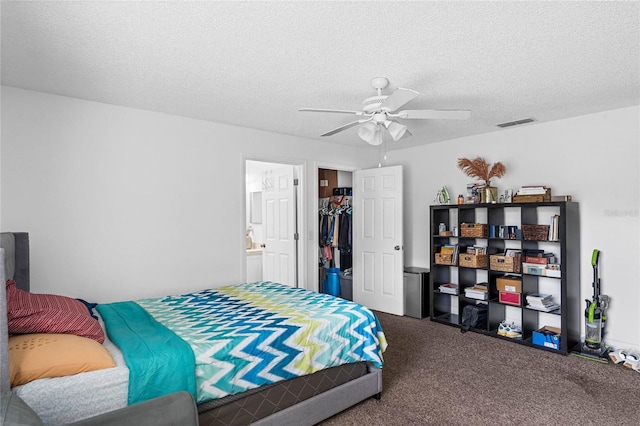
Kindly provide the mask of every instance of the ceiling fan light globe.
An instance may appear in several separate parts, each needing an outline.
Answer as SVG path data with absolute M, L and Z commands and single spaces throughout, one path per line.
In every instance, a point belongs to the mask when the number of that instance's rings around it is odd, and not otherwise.
M 390 122 L 390 123 L 387 127 L 388 130 L 391 136 L 394 141 L 397 141 L 403 137 L 407 130 L 407 126 L 401 124 L 396 122 Z
M 383 135 L 382 131 L 376 131 L 373 137 L 370 141 L 367 141 L 370 145 L 377 146 L 381 145 L 383 141 Z
M 378 131 L 377 125 L 371 122 L 367 122 L 358 128 L 358 136 L 365 141 L 369 143 L 375 138 L 376 133 L 380 133 Z

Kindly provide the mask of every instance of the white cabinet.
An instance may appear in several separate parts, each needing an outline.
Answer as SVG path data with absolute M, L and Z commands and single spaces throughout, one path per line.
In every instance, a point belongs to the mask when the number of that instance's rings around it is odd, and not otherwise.
M 262 249 L 250 249 L 246 251 L 247 282 L 253 282 L 262 281 Z

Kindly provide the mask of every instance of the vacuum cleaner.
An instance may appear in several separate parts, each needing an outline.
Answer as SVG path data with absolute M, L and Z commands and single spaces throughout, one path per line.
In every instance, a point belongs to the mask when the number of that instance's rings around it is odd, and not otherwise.
M 572 352 L 573 355 L 605 363 L 609 363 L 609 356 L 610 348 L 605 344 L 603 339 L 606 320 L 606 311 L 610 300 L 608 296 L 600 294 L 600 281 L 598 269 L 600 251 L 595 248 L 592 255 L 591 263 L 593 270 L 593 296 L 592 300 L 586 299 L 585 318 L 585 337 L 584 342 L 578 344 Z

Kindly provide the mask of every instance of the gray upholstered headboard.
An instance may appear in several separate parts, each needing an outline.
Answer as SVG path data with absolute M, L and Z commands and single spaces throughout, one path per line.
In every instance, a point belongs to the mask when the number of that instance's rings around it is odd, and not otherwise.
M 0 234 L 0 247 L 5 250 L 5 260 L 4 264 L 5 270 L 5 279 L 15 279 L 17 287 L 26 291 L 30 291 L 30 277 L 29 254 L 29 234 L 25 232 L 4 232 Z
M 0 358 L 1 362 L 0 369 L 0 392 L 4 393 L 10 391 L 9 367 L 8 354 L 8 334 L 6 300 L 6 287 L 5 283 L 7 279 L 15 279 L 18 288 L 28 291 L 30 287 L 29 258 L 29 237 L 28 233 L 14 233 L 6 232 L 0 234 Z

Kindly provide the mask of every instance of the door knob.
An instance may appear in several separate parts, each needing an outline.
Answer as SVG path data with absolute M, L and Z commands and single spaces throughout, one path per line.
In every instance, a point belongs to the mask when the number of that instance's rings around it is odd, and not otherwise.
M 397 244 L 394 248 L 394 250 L 399 251 L 400 250 L 400 246 L 398 245 Z

